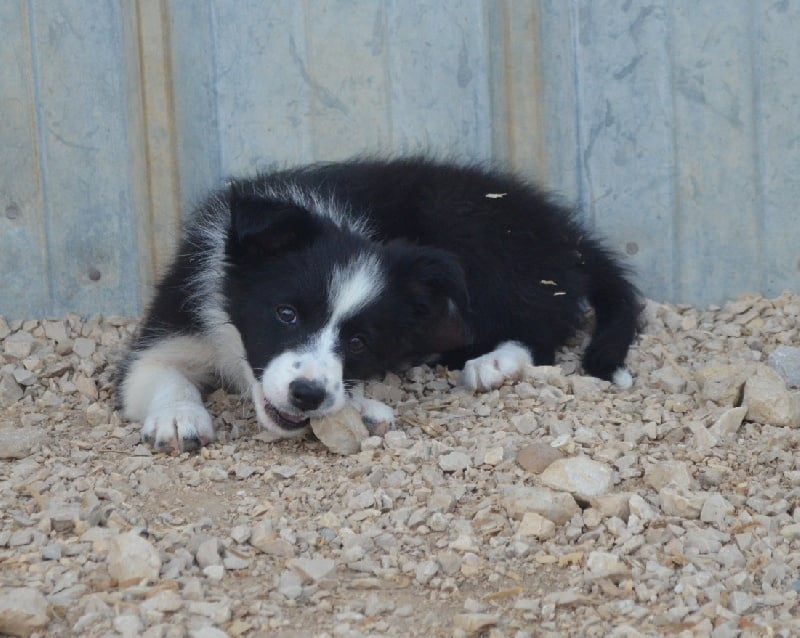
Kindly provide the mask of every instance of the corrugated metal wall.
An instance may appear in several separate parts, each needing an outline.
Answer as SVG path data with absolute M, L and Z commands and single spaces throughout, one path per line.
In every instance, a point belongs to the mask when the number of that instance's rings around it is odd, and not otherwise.
M 137 313 L 145 303 L 154 272 L 163 267 L 179 225 L 180 213 L 229 175 L 281 164 L 345 157 L 360 152 L 432 151 L 444 155 L 497 160 L 537 179 L 580 205 L 587 222 L 599 229 L 636 269 L 642 289 L 653 298 L 697 303 L 718 302 L 747 291 L 773 295 L 785 289 L 800 290 L 800 69 L 800 3 L 738 0 L 669 1 L 605 0 L 305 0 L 162 0 L 74 2 L 66 0 L 4 0 L 0 12 L 0 314 L 19 317 L 81 312 Z

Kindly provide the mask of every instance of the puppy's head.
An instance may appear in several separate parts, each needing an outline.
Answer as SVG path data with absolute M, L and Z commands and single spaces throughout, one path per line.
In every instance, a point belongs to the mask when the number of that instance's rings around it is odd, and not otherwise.
M 335 223 L 330 215 L 279 199 L 236 195 L 231 196 L 231 226 L 226 248 L 225 296 L 229 316 L 240 333 L 254 378 L 252 392 L 259 420 L 270 432 L 287 437 L 304 432 L 310 419 L 340 410 L 345 404 L 347 381 L 371 378 L 404 363 L 467 345 L 469 337 L 463 317 L 468 302 L 463 273 L 455 257 L 446 252 L 397 241 L 386 244 L 374 243 L 355 230 Z

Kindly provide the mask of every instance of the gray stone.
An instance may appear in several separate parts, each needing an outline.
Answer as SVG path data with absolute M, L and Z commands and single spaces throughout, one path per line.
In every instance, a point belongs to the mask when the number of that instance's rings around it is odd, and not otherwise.
M 746 613 L 753 605 L 753 597 L 749 593 L 740 591 L 734 591 L 729 594 L 728 599 L 728 605 L 730 610 L 735 614 L 742 615 Z
M 426 560 L 418 564 L 415 569 L 415 575 L 416 579 L 420 584 L 424 585 L 428 584 L 433 577 L 438 573 L 439 567 L 437 562 L 430 560 Z
M 793 346 L 781 345 L 774 350 L 768 357 L 767 362 L 784 380 L 789 388 L 800 388 L 800 347 Z
M 667 364 L 662 367 L 654 371 L 650 374 L 649 381 L 651 385 L 669 394 L 678 394 L 684 391 L 686 387 L 686 380 L 682 374 L 671 365 Z
M 646 469 L 645 474 L 645 483 L 657 491 L 669 483 L 681 488 L 689 488 L 691 484 L 691 475 L 685 462 L 679 461 L 663 461 L 655 464 Z
M 593 551 L 587 556 L 585 574 L 586 578 L 591 580 L 608 578 L 612 580 L 618 580 L 630 575 L 631 571 L 629 567 L 616 555 L 608 552 L 598 551 Z
M 303 577 L 294 570 L 285 570 L 279 575 L 278 589 L 279 593 L 291 600 L 299 598 L 302 593 L 302 589 Z
M 4 351 L 7 356 L 18 359 L 24 359 L 32 354 L 34 343 L 34 338 L 29 332 L 17 332 L 7 337 L 4 342 Z
M 564 454 L 560 450 L 545 443 L 534 443 L 522 447 L 517 453 L 516 459 L 518 464 L 525 470 L 536 474 L 540 474 L 554 461 L 564 458 Z
M 143 624 L 138 615 L 130 614 L 123 614 L 114 618 L 113 623 L 114 629 L 121 634 L 123 638 L 137 638 L 141 635 L 143 628 Z
M 704 399 L 716 402 L 720 405 L 733 407 L 739 402 L 745 382 L 752 373 L 752 367 L 741 365 L 713 364 L 696 371 L 695 377 L 700 389 L 700 394 Z
M 86 338 L 76 338 L 73 344 L 73 352 L 82 358 L 88 358 L 95 352 L 96 344 L 94 340 Z
M 712 523 L 719 527 L 723 524 L 725 517 L 734 513 L 735 508 L 725 497 L 720 494 L 712 494 L 705 499 L 701 509 L 700 516 L 700 521 Z
M 546 468 L 539 478 L 544 485 L 556 490 L 568 492 L 584 500 L 588 500 L 596 496 L 607 493 L 612 484 L 614 473 L 610 467 L 584 456 L 579 456 L 556 460 Z
M 554 522 L 535 512 L 526 512 L 523 516 L 517 532 L 520 536 L 534 537 L 540 540 L 546 540 L 554 537 L 556 529 Z
M 336 564 L 334 560 L 325 558 L 315 557 L 317 558 L 297 558 L 289 561 L 289 567 L 302 577 L 306 583 L 316 583 L 327 577 L 334 571 Z
M 571 494 L 564 492 L 557 492 L 545 487 L 514 486 L 506 489 L 502 502 L 510 517 L 521 520 L 527 512 L 536 512 L 558 525 L 564 524 L 571 519 L 574 514 L 579 513 L 580 509 Z
M 0 428 L 0 459 L 21 459 L 29 456 L 38 450 L 46 439 L 46 433 L 41 427 L 31 426 L 25 427 L 4 427 Z
M 361 448 L 361 443 L 371 435 L 363 422 L 361 414 L 352 407 L 347 406 L 337 413 L 321 418 L 311 419 L 311 428 L 319 440 L 330 450 L 340 455 L 350 455 L 359 452 Z
M 222 559 L 220 555 L 220 545 L 218 539 L 214 538 L 209 538 L 199 544 L 195 556 L 197 563 L 202 569 L 211 565 L 222 565 Z
M 723 439 L 729 439 L 735 437 L 744 419 L 747 412 L 747 408 L 743 406 L 727 409 L 719 417 L 710 428 L 712 432 Z
M 6 634 L 14 636 L 28 636 L 45 628 L 49 621 L 47 600 L 37 589 L 22 587 L 0 587 L 0 634 Z
M 439 456 L 438 461 L 439 467 L 446 472 L 454 472 L 470 468 L 472 465 L 472 461 L 468 454 L 458 451 L 456 451 Z
M 44 321 L 43 324 L 45 335 L 48 339 L 61 342 L 67 340 L 68 336 L 65 324 L 62 320 L 55 320 L 53 321 Z
M 114 580 L 121 586 L 140 583 L 142 581 L 152 582 L 157 581 L 161 565 L 161 560 L 157 550 L 152 544 L 134 531 L 130 531 L 116 536 L 109 541 L 108 561 L 109 573 Z
M 0 373 L 0 408 L 8 407 L 20 400 L 23 396 L 23 390 L 11 374 L 4 373 Z
M 704 501 L 704 496 L 692 493 L 687 490 L 670 485 L 668 485 L 659 491 L 659 495 L 661 502 L 661 508 L 664 514 L 668 516 L 676 516 L 684 518 L 693 519 L 699 518 Z
M 755 374 L 748 379 L 745 385 L 743 402 L 747 409 L 746 418 L 751 421 L 778 426 L 785 426 L 800 427 L 800 395 L 789 390 L 783 378 L 771 368 L 764 366 L 758 366 Z
M 464 613 L 454 615 L 453 620 L 453 624 L 457 629 L 461 629 L 469 634 L 477 634 L 497 624 L 500 620 L 500 616 L 496 614 L 482 613 Z

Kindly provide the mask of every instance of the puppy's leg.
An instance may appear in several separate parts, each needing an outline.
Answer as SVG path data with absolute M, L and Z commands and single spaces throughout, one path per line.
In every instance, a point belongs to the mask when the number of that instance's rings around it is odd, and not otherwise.
M 363 384 L 359 383 L 354 386 L 349 392 L 349 402 L 362 416 L 363 421 L 367 424 L 387 423 L 391 425 L 395 422 L 395 417 L 393 409 L 387 405 L 377 400 L 371 399 L 364 396 L 364 391 Z
M 131 419 L 143 422 L 142 439 L 158 450 L 174 449 L 180 451 L 194 450 L 215 440 L 215 433 L 210 415 L 203 406 L 199 387 L 214 376 L 214 349 L 200 336 L 181 336 L 164 339 L 132 354 L 132 358 L 122 382 L 122 394 L 125 416 Z
M 518 377 L 522 372 L 525 366 L 532 364 L 532 358 L 529 350 L 519 342 L 509 341 L 499 344 L 493 351 L 466 362 L 461 377 L 463 385 L 471 390 L 484 391 L 501 386 L 505 380 Z

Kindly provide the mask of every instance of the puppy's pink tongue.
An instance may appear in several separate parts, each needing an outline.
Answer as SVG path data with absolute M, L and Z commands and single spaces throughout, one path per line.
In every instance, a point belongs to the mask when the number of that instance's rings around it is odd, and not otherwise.
M 293 415 L 279 411 L 279 415 L 284 419 L 293 423 L 300 423 L 306 420 L 306 417 L 299 415 Z

